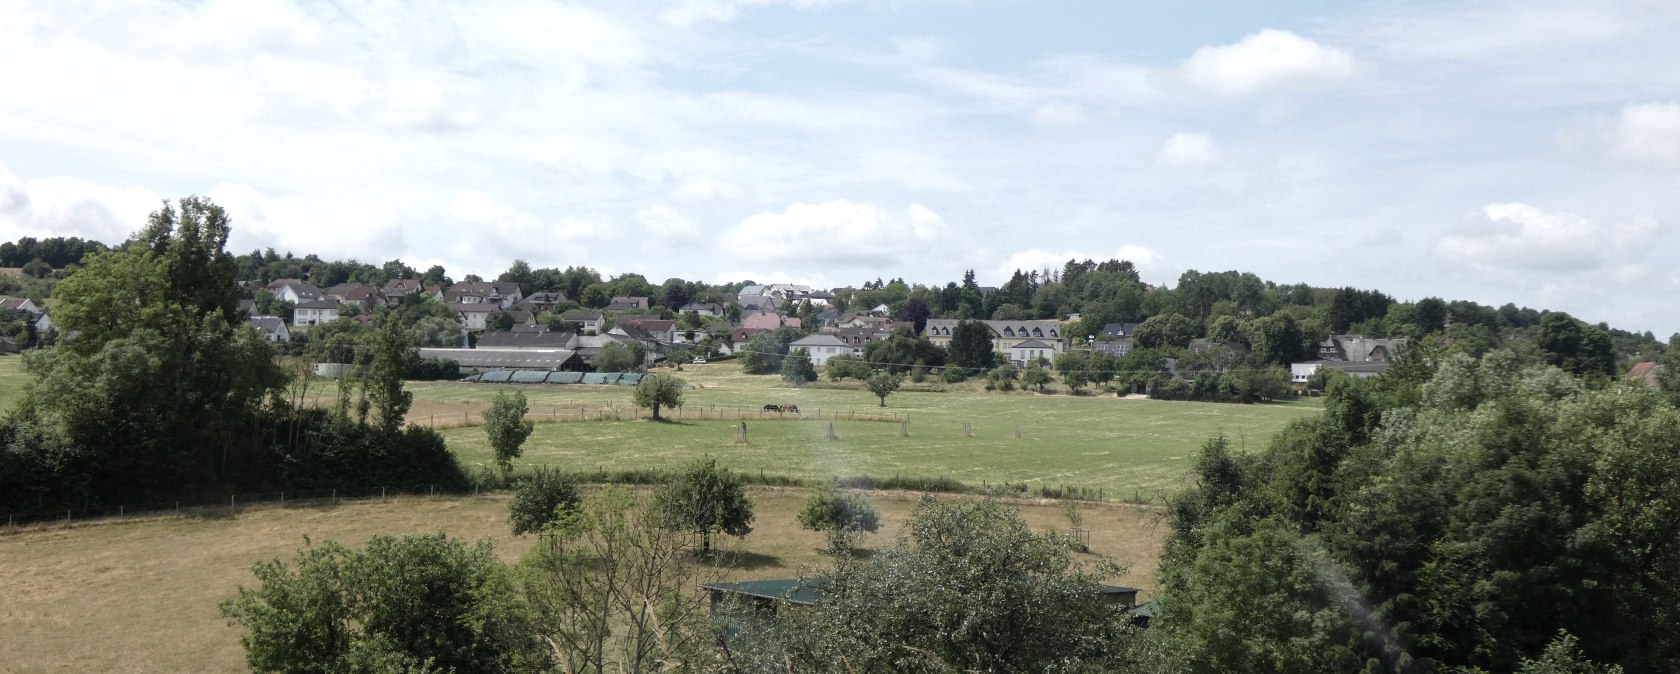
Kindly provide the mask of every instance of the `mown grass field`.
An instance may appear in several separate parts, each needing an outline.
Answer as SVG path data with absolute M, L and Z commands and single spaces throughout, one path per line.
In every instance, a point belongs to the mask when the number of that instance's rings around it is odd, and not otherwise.
M 24 387 L 29 379 L 28 375 L 24 372 L 22 356 L 17 354 L 0 355 L 0 411 L 9 411 L 14 407 L 21 396 Z
M 216 608 L 242 585 L 252 585 L 251 565 L 260 560 L 291 557 L 307 537 L 316 542 L 330 539 L 358 547 L 374 534 L 442 531 L 468 539 L 493 539 L 504 560 L 515 561 L 531 546 L 531 540 L 513 538 L 508 532 L 505 498 L 406 498 L 400 500 L 311 507 L 257 507 L 224 517 L 112 521 L 0 534 L 0 672 L 246 672 L 239 628 L 227 626 Z M 755 489 L 756 530 L 743 539 L 722 539 L 735 561 L 716 570 L 716 580 L 786 578 L 827 565 L 822 535 L 798 529 L 794 514 L 805 498 L 803 490 Z M 1154 513 L 1127 506 L 1112 505 L 1083 508 L 1084 526 L 1091 530 L 1092 553 L 1111 556 L 1131 569 L 1113 582 L 1153 590 L 1155 565 L 1166 527 Z M 914 504 L 912 494 L 884 493 L 874 495 L 882 516 L 882 530 L 862 541 L 865 548 L 890 545 Z M 1058 505 L 1022 502 L 1017 505 L 1032 528 L 1063 531 L 1068 524 Z
M 743 375 L 735 363 L 689 366 L 679 375 L 697 387 L 687 392 L 684 415 L 664 424 L 631 417 L 630 391 L 624 387 L 518 386 L 530 399 L 533 420 L 561 419 L 560 423 L 538 423 L 517 466 L 554 465 L 610 471 L 670 467 L 706 454 L 737 470 L 808 479 L 853 475 L 947 477 L 974 484 L 1008 482 L 1100 489 L 1106 498 L 1154 500 L 1181 484 L 1196 449 L 1209 438 L 1223 433 L 1239 447 L 1258 448 L 1293 418 L 1318 411 L 1317 400 L 1261 405 L 1174 402 L 1095 396 L 987 393 L 968 383 L 944 392 L 900 392 L 888 397 L 885 410 L 866 390 L 785 387 L 777 377 Z M 439 425 L 451 448 L 469 466 L 490 466 L 494 456 L 481 426 L 451 427 L 476 416 L 505 385 L 436 382 L 410 384 L 416 400 L 411 422 Z M 909 421 L 909 437 L 902 438 L 897 423 L 846 421 L 847 414 L 903 414 Z M 716 418 L 714 407 L 747 410 L 748 445 L 735 443 L 737 420 Z M 795 403 L 811 419 L 797 420 L 772 414 L 752 419 L 765 403 Z M 627 414 L 624 420 L 566 422 L 610 404 Z M 831 422 L 839 440 L 826 439 Z M 963 434 L 964 423 L 972 427 L 973 437 Z

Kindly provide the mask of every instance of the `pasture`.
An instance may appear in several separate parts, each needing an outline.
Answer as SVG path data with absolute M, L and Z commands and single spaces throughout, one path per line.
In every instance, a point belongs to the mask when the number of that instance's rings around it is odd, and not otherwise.
M 505 498 L 416 498 L 328 505 L 254 508 L 223 516 L 118 520 L 0 533 L 0 643 L 0 672 L 230 672 L 246 670 L 238 630 L 221 619 L 217 605 L 254 581 L 250 565 L 260 560 L 290 557 L 308 539 L 360 546 L 372 535 L 438 531 L 469 539 L 493 539 L 505 561 L 516 561 L 533 542 L 509 535 Z M 757 518 L 754 532 L 741 539 L 719 539 L 732 557 L 712 574 L 716 580 L 784 578 L 827 565 L 822 534 L 799 530 L 794 515 L 806 496 L 803 490 L 753 489 Z M 1082 508 L 1084 526 L 1091 530 L 1091 552 L 1107 555 L 1130 567 L 1129 573 L 1109 581 L 1153 590 L 1155 563 L 1167 527 L 1155 513 L 1129 506 L 1109 505 Z M 914 494 L 880 492 L 873 497 L 882 514 L 882 531 L 863 539 L 865 549 L 891 544 L 914 504 Z M 1018 502 L 1023 517 L 1037 530 L 1065 530 L 1068 524 L 1058 505 Z
M 673 467 L 693 457 L 709 455 L 735 470 L 810 480 L 843 475 L 947 477 L 975 485 L 1004 482 L 1100 489 L 1107 499 L 1154 500 L 1180 485 L 1198 447 L 1209 438 L 1224 433 L 1238 449 L 1260 447 L 1290 420 L 1319 410 L 1318 400 L 1262 405 L 1217 404 L 1085 396 L 984 392 L 973 384 L 959 384 L 944 392 L 899 392 L 888 397 L 885 409 L 865 390 L 785 386 L 777 376 L 745 376 L 734 363 L 686 366 L 680 375 L 691 384 L 683 411 L 668 410 L 671 422 L 653 423 L 631 405 L 628 387 L 522 385 L 537 425 L 517 466 L 548 465 L 614 471 Z M 481 426 L 460 427 L 463 420 L 474 422 L 496 393 L 511 385 L 428 382 L 409 385 L 416 396 L 410 422 L 438 426 L 451 447 L 467 466 L 492 466 L 494 456 Z M 848 420 L 849 415 L 899 414 L 908 421 L 908 437 L 900 437 L 899 423 Z M 803 418 L 758 411 L 768 403 L 796 403 Z M 739 414 L 746 415 L 748 445 L 735 443 Z M 830 423 L 839 439 L 827 439 Z

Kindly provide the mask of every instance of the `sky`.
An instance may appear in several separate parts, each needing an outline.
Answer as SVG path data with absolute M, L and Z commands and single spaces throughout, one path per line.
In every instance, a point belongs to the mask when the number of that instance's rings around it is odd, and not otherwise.
M 233 216 L 232 250 L 268 249 L 377 263 L 392 259 L 492 277 L 520 258 L 535 267 L 585 265 L 612 274 L 842 286 L 886 277 L 940 285 L 973 268 L 984 285 L 1000 285 L 1013 269 L 1059 268 L 1068 258 L 1131 259 L 1149 282 L 1172 285 L 1183 271 L 1249 271 L 1276 282 L 1380 289 L 1405 302 L 1431 296 L 1559 310 L 1664 338 L 1680 326 L 1680 39 L 1680 3 L 1671 0 L 1388 2 L 905 0 L 690 0 L 395 2 L 384 0 L 0 1 L 0 239 L 75 235 L 115 243 L 139 228 L 163 199 L 207 195 Z

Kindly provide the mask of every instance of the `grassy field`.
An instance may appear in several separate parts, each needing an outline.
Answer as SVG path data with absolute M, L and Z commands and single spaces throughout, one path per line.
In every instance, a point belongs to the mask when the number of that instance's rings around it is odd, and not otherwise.
M 867 391 L 783 386 L 777 377 L 743 375 L 734 363 L 690 367 L 680 375 L 697 386 L 686 394 L 684 417 L 665 424 L 630 418 L 618 421 L 539 423 L 519 463 L 616 470 L 670 467 L 696 456 L 709 455 L 738 470 L 810 479 L 841 475 L 949 477 L 977 485 L 1004 481 L 1101 489 L 1108 499 L 1154 499 L 1180 484 L 1196 449 L 1210 437 L 1224 433 L 1239 447 L 1258 448 L 1290 420 L 1318 410 L 1318 400 L 1261 405 L 1174 402 L 1095 396 L 985 393 L 969 383 L 945 392 L 900 392 L 889 397 L 884 411 Z M 416 400 L 411 422 L 449 426 L 474 418 L 505 385 L 438 382 L 411 384 Z M 628 414 L 630 392 L 624 387 L 532 386 L 519 386 L 531 400 L 531 417 L 539 421 L 589 415 L 610 403 Z M 469 465 L 489 465 L 494 458 L 482 428 L 469 426 L 442 430 L 451 448 Z M 714 408 L 747 410 L 749 445 L 736 444 L 734 419 L 694 418 L 716 416 Z M 773 414 L 762 420 L 750 418 L 765 403 L 795 403 L 811 419 L 795 420 Z M 897 423 L 846 421 L 847 414 L 900 414 L 909 420 L 909 437 L 900 437 Z M 839 440 L 826 439 L 831 422 Z
M 21 397 L 23 389 L 29 378 L 23 369 L 23 360 L 21 355 L 16 354 L 0 355 L 0 411 L 10 411 Z
M 470 539 L 493 538 L 506 561 L 516 560 L 532 542 L 508 535 L 505 498 L 416 498 L 320 507 L 259 507 L 221 518 L 174 518 L 110 522 L 0 534 L 0 649 L 0 672 L 232 672 L 245 670 L 238 629 L 225 624 L 216 605 L 253 581 L 250 568 L 255 561 L 292 555 L 306 536 L 317 542 L 330 539 L 358 546 L 373 534 L 438 531 Z M 758 518 L 753 533 L 741 540 L 723 539 L 738 561 L 722 571 L 729 580 L 792 577 L 825 564 L 822 535 L 797 529 L 793 515 L 805 496 L 801 490 L 758 489 L 753 492 Z M 1132 569 L 1111 581 L 1152 591 L 1154 566 L 1166 528 L 1154 513 L 1126 506 L 1095 506 L 1082 511 L 1094 553 L 1109 555 Z M 909 494 L 876 494 L 883 517 L 883 530 L 862 542 L 866 548 L 891 544 L 914 503 Z M 1068 525 L 1058 506 L 1022 503 L 1021 513 L 1036 530 L 1062 530 Z

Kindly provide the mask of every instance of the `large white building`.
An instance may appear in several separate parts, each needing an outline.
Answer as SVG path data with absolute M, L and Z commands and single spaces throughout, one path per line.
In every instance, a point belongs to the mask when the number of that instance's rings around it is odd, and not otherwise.
M 790 354 L 793 349 L 805 348 L 810 354 L 813 365 L 818 366 L 824 366 L 832 357 L 840 355 L 856 355 L 859 350 L 832 334 L 814 334 L 793 342 L 789 346 Z

